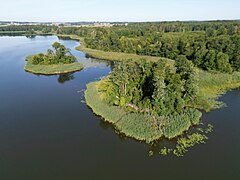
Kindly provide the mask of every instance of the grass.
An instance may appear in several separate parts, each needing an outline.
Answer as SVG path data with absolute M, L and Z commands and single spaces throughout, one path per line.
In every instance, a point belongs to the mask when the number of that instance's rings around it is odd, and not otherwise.
M 145 141 L 148 143 L 150 143 L 161 138 L 163 136 L 163 132 L 158 128 L 152 125 L 152 117 L 148 115 L 144 114 L 130 113 L 121 118 L 117 123 L 116 126 L 118 130 L 126 135 L 126 136 L 137 139 L 138 140 Z
M 167 117 L 165 117 L 165 120 L 162 129 L 165 138 L 171 139 L 183 134 L 186 131 L 193 125 L 198 125 L 200 121 L 202 114 L 202 113 L 195 109 L 187 108 L 189 109 L 185 109 L 182 114 L 178 115 L 174 115 Z
M 162 134 L 154 128 L 150 126 L 150 123 L 147 123 L 148 116 L 135 114 L 131 114 L 120 108 L 116 106 L 112 106 L 107 103 L 106 101 L 102 100 L 100 95 L 97 89 L 97 86 L 98 82 L 94 82 L 87 85 L 87 89 L 85 92 L 85 97 L 87 105 L 92 109 L 95 114 L 100 116 L 104 118 L 104 120 L 111 123 L 115 126 L 118 131 L 124 134 L 129 137 L 132 137 L 138 140 L 149 142 L 149 143 L 160 138 Z
M 86 103 L 93 109 L 94 113 L 102 117 L 107 121 L 114 124 L 118 122 L 123 115 L 126 115 L 126 112 L 123 110 L 115 106 L 111 106 L 106 103 L 107 102 L 102 101 L 96 87 L 97 83 L 95 82 L 94 82 L 87 85 L 87 90 L 85 91 L 85 95 Z
M 222 107 L 224 105 L 223 103 L 218 101 L 217 99 L 221 96 L 227 92 L 227 90 L 239 88 L 240 86 L 240 72 L 234 72 L 233 74 L 217 73 L 212 73 L 200 70 L 198 70 L 199 82 L 199 94 L 197 99 L 189 105 L 192 107 L 204 110 L 208 112 L 214 109 Z
M 94 113 L 102 117 L 106 121 L 112 123 L 118 131 L 124 134 L 129 137 L 142 141 L 149 143 L 153 142 L 161 138 L 161 137 L 165 137 L 170 139 L 182 134 L 185 130 L 186 131 L 194 124 L 198 124 L 201 116 L 201 113 L 196 110 L 195 109 L 196 113 L 189 109 L 181 115 L 174 116 L 168 117 L 153 117 L 149 115 L 145 114 L 135 113 L 130 113 L 121 108 L 117 106 L 109 105 L 106 101 L 101 98 L 102 97 L 97 88 L 98 82 L 94 82 L 87 85 L 87 89 L 85 92 L 85 97 L 87 105 L 92 109 Z M 194 123 L 192 121 L 192 114 L 198 114 L 194 118 Z
M 8 33 L 12 34 L 16 34 L 20 33 L 21 34 L 25 33 L 25 31 L 0 31 L 0 34 L 10 34 Z
M 132 60 L 137 61 L 140 59 L 142 59 L 148 61 L 157 62 L 162 59 L 166 59 L 170 62 L 172 62 L 172 60 L 165 58 L 156 57 L 148 56 L 142 56 L 134 54 L 123 53 L 119 52 L 107 52 L 99 50 L 87 48 L 82 44 L 83 40 L 81 40 L 81 45 L 75 48 L 77 49 L 77 50 L 85 52 L 89 57 L 99 59 L 113 61 L 121 61 Z
M 26 59 L 26 63 L 25 68 L 24 66 L 25 71 L 30 72 L 35 74 L 52 75 L 57 74 L 61 74 L 73 72 L 82 70 L 83 69 L 83 65 L 81 63 L 77 62 L 69 64 L 62 64 L 44 65 L 36 65 L 32 64 L 31 56 L 28 56 Z

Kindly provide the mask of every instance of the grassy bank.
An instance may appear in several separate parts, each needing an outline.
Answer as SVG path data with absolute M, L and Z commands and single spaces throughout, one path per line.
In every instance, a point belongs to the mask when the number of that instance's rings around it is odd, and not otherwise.
M 233 74 L 217 73 L 212 73 L 200 70 L 198 70 L 199 82 L 199 93 L 198 97 L 195 102 L 193 102 L 189 105 L 193 107 L 204 110 L 208 112 L 213 109 L 219 108 L 223 106 L 224 105 L 223 103 L 218 101 L 218 98 L 229 90 L 233 89 L 240 88 L 240 72 L 234 72 Z
M 62 64 L 44 65 L 36 65 L 32 64 L 31 56 L 28 56 L 26 59 L 26 63 L 25 68 L 24 66 L 25 71 L 30 72 L 35 74 L 52 75 L 57 74 L 61 74 L 73 72 L 82 70 L 83 69 L 83 65 L 81 63 L 77 62 L 69 64 Z
M 147 61 L 151 61 L 156 62 L 162 59 L 166 59 L 170 61 L 171 62 L 172 60 L 165 58 L 156 57 L 148 56 L 141 56 L 134 54 L 123 53 L 117 52 L 107 52 L 93 49 L 87 48 L 84 46 L 82 42 L 84 42 L 82 39 L 81 41 L 81 45 L 76 48 L 77 50 L 85 52 L 88 56 L 93 58 L 105 60 L 116 61 L 123 61 L 131 59 L 132 60 L 138 61 L 139 59 L 143 59 Z
M 26 31 L 0 31 L 0 34 L 22 34 L 26 33 Z
M 57 36 L 57 37 L 64 38 L 68 38 L 74 40 L 81 41 L 82 38 L 76 35 L 72 35 L 60 34 L 53 34 Z
M 85 97 L 87 105 L 92 109 L 94 113 L 102 117 L 106 121 L 112 123 L 118 131 L 124 134 L 129 137 L 131 137 L 138 140 L 143 141 L 150 143 L 161 138 L 161 137 L 165 137 L 170 139 L 182 134 L 183 132 L 188 130 L 192 125 L 198 124 L 201 116 L 201 113 L 191 109 L 185 113 L 181 115 L 174 116 L 168 117 L 153 117 L 149 115 L 140 113 L 132 113 L 128 112 L 121 108 L 116 106 L 110 105 L 100 97 L 102 96 L 99 93 L 97 88 L 98 82 L 94 82 L 87 85 L 87 89 L 85 92 Z M 194 113 L 195 117 L 192 117 Z

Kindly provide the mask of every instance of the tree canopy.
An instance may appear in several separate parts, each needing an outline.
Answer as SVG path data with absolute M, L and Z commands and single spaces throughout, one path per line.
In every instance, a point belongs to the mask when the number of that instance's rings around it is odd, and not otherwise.
M 52 49 L 48 49 L 46 54 L 40 53 L 36 55 L 33 55 L 32 59 L 32 63 L 35 65 L 40 64 L 44 65 L 57 64 L 67 64 L 74 63 L 76 60 L 76 58 L 71 54 L 70 49 L 67 48 L 63 45 L 57 42 L 54 42 L 52 45 L 53 51 Z
M 158 63 L 140 61 L 136 62 L 130 61 L 127 63 L 115 63 L 113 70 L 108 77 L 101 81 L 99 88 L 103 94 L 105 99 L 110 103 L 119 106 L 124 107 L 133 111 L 148 113 L 161 116 L 174 114 L 183 112 L 189 102 L 194 100 L 198 92 L 198 84 L 195 69 L 192 62 L 187 60 L 186 56 L 179 56 L 177 59 L 174 67 L 169 66 L 164 60 Z

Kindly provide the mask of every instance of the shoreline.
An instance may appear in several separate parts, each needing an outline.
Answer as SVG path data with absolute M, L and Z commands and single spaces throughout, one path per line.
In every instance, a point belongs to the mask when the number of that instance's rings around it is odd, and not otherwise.
M 187 121 L 181 114 L 173 117 L 165 117 L 166 124 L 159 126 L 155 124 L 156 119 L 164 117 L 153 117 L 151 115 L 139 113 L 132 113 L 127 111 L 122 108 L 117 106 L 109 105 L 108 103 L 101 99 L 101 94 L 99 94 L 97 86 L 100 81 L 92 82 L 87 84 L 87 88 L 84 94 L 87 106 L 92 110 L 95 115 L 100 116 L 102 120 L 112 124 L 118 132 L 123 134 L 127 137 L 132 138 L 136 140 L 146 142 L 148 145 L 162 138 L 173 139 L 183 134 L 191 128 L 191 127 L 199 124 L 201 119 L 201 113 L 199 112 L 198 121 L 195 121 L 188 116 Z M 175 126 L 180 123 L 182 125 L 178 129 L 172 130 Z M 172 122 L 171 118 L 178 120 Z
M 24 69 L 26 72 L 38 75 L 59 75 L 64 74 L 77 72 L 82 70 L 83 69 L 71 71 L 55 72 L 48 73 L 40 72 L 35 72 L 31 70 L 24 68 Z

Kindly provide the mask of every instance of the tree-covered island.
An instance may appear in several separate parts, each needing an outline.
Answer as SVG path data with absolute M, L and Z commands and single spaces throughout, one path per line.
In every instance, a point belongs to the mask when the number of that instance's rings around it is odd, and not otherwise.
M 53 51 L 52 49 L 48 49 L 46 54 L 40 53 L 35 55 L 27 56 L 26 61 L 25 70 L 32 73 L 39 74 L 51 75 L 52 74 L 60 74 L 74 72 L 83 69 L 83 65 L 80 63 L 76 61 L 76 57 L 75 57 L 71 54 L 70 49 L 67 48 L 63 45 L 57 42 L 56 42 L 52 44 Z
M 116 63 L 110 75 L 97 82 L 88 85 L 85 95 L 87 104 L 92 108 L 95 113 L 101 116 L 108 121 L 113 123 L 119 131 L 129 136 L 139 140 L 143 140 L 147 142 L 151 142 L 160 138 L 161 137 L 173 138 L 188 130 L 190 126 L 199 124 L 201 116 L 201 112 L 193 108 L 189 107 L 190 102 L 195 101 L 198 93 L 198 85 L 196 71 L 192 62 L 187 60 L 185 56 L 179 56 L 176 60 L 175 65 L 169 65 L 165 59 L 157 63 L 142 61 L 135 62 L 133 61 Z

